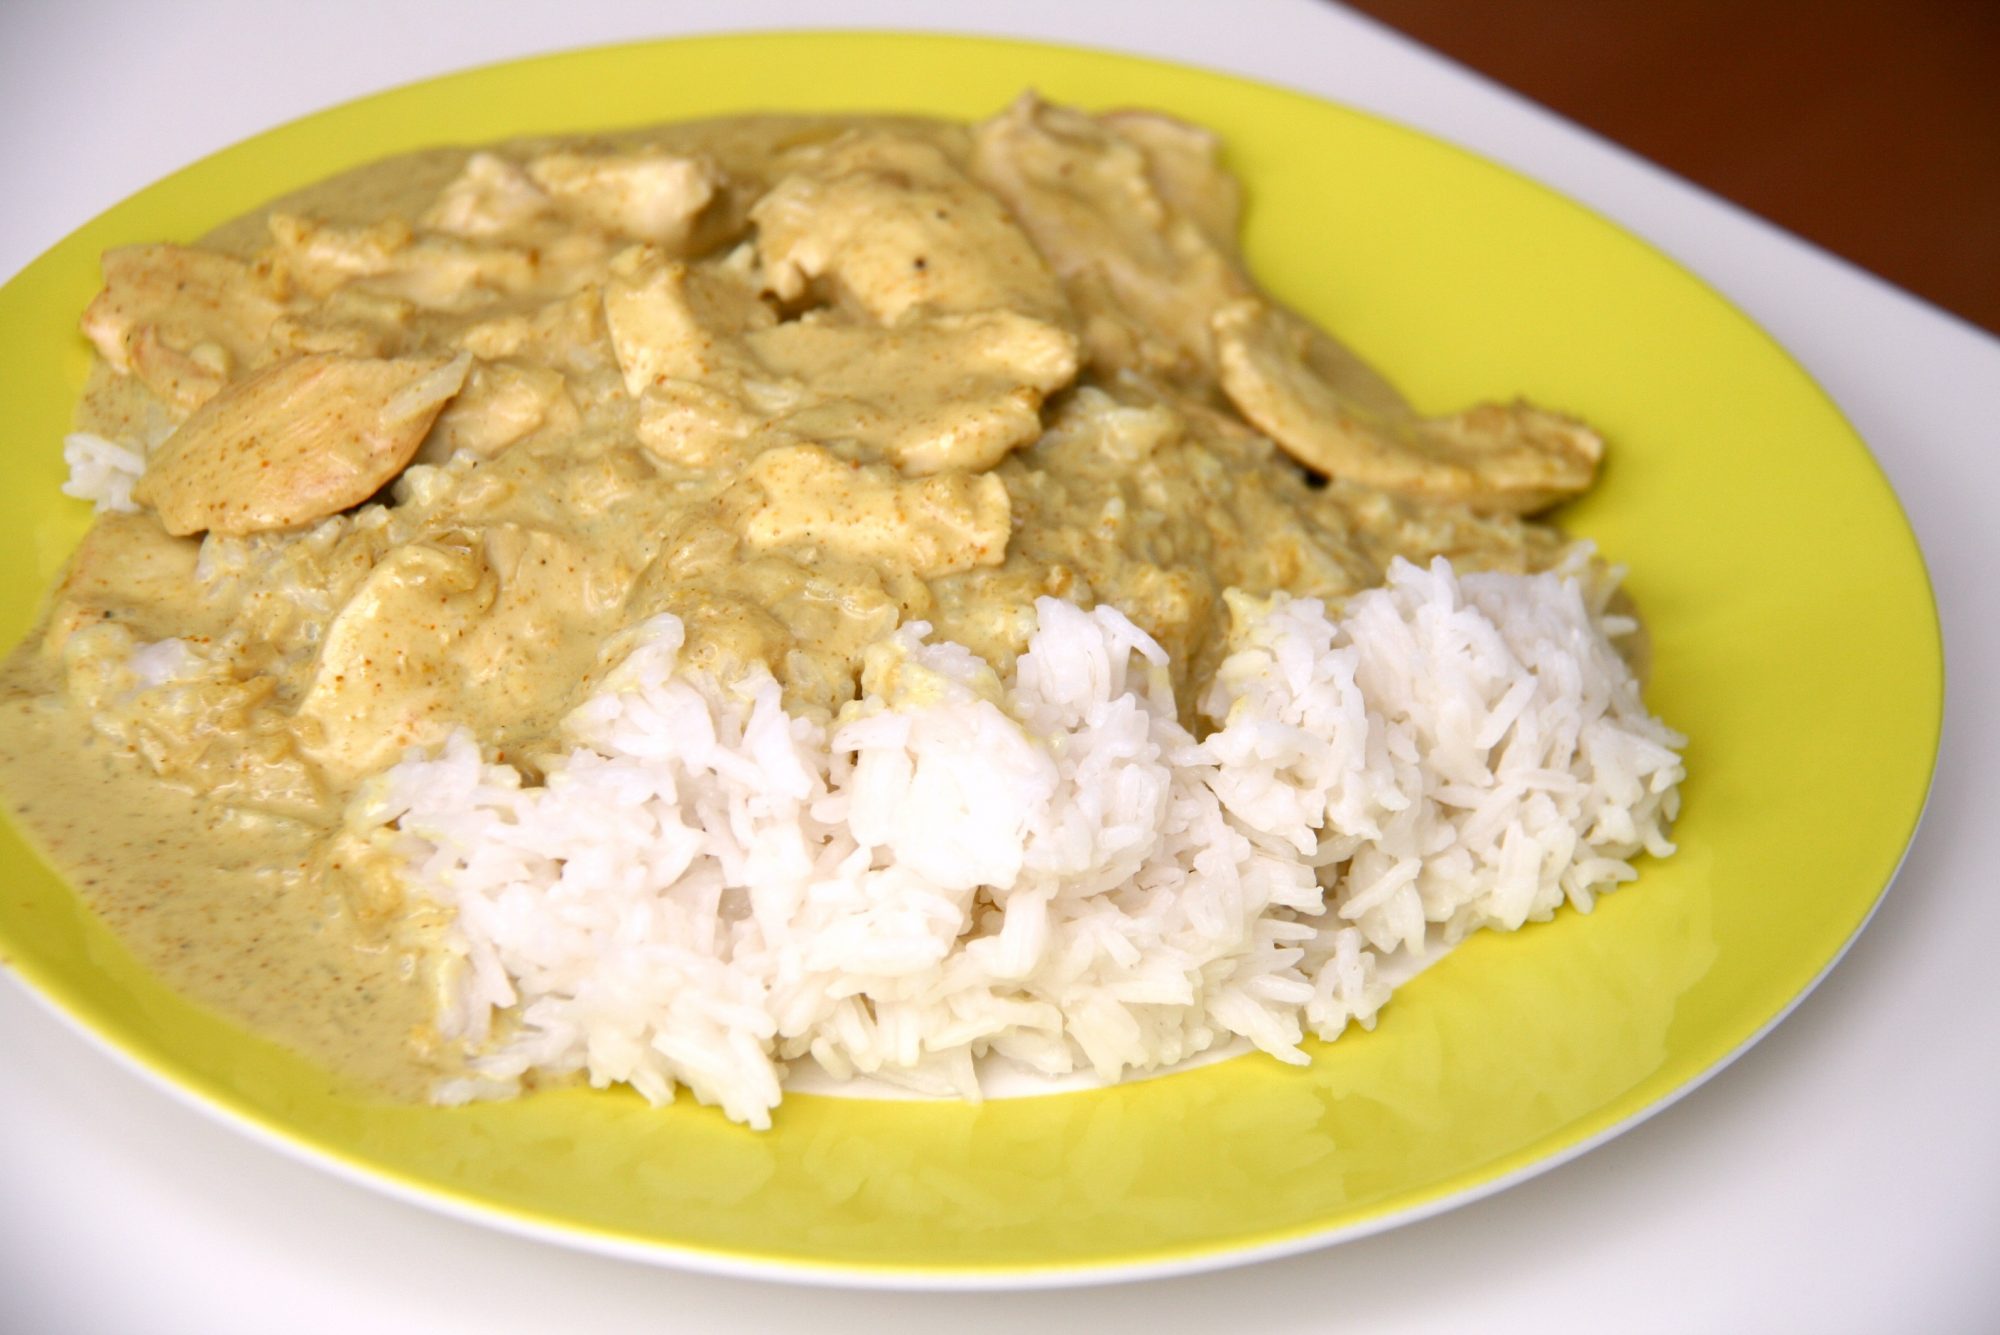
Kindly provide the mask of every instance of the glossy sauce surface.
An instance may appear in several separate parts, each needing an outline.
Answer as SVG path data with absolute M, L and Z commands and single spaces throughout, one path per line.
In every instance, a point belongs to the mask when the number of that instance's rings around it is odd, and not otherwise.
M 1519 570 L 1553 563 L 1561 535 L 1511 512 L 1540 503 L 1507 490 L 1571 424 L 1518 404 L 1423 420 L 1356 358 L 1261 295 L 1235 253 L 1236 194 L 1206 133 L 1146 112 L 1091 117 L 1026 99 L 980 126 L 884 119 L 748 118 L 397 158 L 327 182 L 220 229 L 199 247 L 135 247 L 106 256 L 106 287 L 83 320 L 101 355 L 77 417 L 82 429 L 147 455 L 133 513 L 106 513 L 69 562 L 43 622 L 10 661 L 0 722 L 0 787 L 98 913 L 174 986 L 345 1072 L 413 1093 L 448 1059 L 431 1034 L 427 960 L 441 923 L 341 829 L 343 808 L 366 776 L 467 726 L 489 754 L 532 766 L 641 621 L 671 611 L 688 625 L 690 661 L 720 669 L 762 661 L 796 710 L 831 715 L 854 697 L 861 650 L 902 622 L 920 618 L 1004 669 L 1024 644 L 1038 595 L 1116 604 L 1172 653 L 1185 713 L 1220 649 L 1226 587 L 1337 598 L 1377 582 L 1393 555 Z M 1299 386 L 1338 431 L 1285 437 L 1284 411 Z M 1310 472 L 1288 455 L 1380 469 L 1387 486 Z

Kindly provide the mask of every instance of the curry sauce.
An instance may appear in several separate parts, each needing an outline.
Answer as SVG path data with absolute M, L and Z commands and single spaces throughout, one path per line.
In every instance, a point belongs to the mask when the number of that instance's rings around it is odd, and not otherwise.
M 755 117 L 411 155 L 351 172 L 224 226 L 200 243 L 114 250 L 82 328 L 100 353 L 77 424 L 143 461 L 71 558 L 41 623 L 8 664 L 0 708 L 0 788 L 58 866 L 143 960 L 189 994 L 340 1069 L 408 1093 L 439 1063 L 426 958 L 439 924 L 342 835 L 345 808 L 362 780 L 461 726 L 531 775 L 563 718 L 619 659 L 627 630 L 662 612 L 682 618 L 693 667 L 768 666 L 794 711 L 830 718 L 855 696 L 863 649 L 906 621 L 922 620 L 1005 671 L 1027 643 L 1036 596 L 1115 605 L 1169 651 L 1185 713 L 1221 652 L 1225 588 L 1337 598 L 1378 584 L 1393 556 L 1515 571 L 1555 565 L 1563 537 L 1525 515 L 1590 485 L 1602 444 L 1578 422 L 1520 403 L 1427 419 L 1341 345 L 1262 293 L 1236 251 L 1238 195 L 1211 135 L 1153 112 L 1083 113 L 1026 98 L 979 126 L 887 118 Z

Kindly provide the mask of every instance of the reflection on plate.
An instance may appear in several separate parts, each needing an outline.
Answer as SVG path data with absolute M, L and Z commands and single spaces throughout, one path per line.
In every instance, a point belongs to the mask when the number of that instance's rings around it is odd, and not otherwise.
M 178 999 L 133 964 L 14 835 L 0 842 L 0 947 L 19 974 L 101 1038 L 165 1080 L 324 1162 L 445 1208 L 578 1245 L 715 1269 L 881 1283 L 1022 1284 L 1190 1268 L 1322 1243 L 1427 1213 L 1562 1159 L 1681 1093 L 1749 1043 L 1811 986 L 1866 920 L 1910 837 L 1932 768 L 1942 702 L 1936 617 L 1915 543 L 1880 473 L 1830 404 L 1771 341 L 1686 272 L 1585 210 L 1492 165 L 1398 127 L 1297 95 L 1136 59 L 1017 43 L 851 33 L 738 37 L 611 48 L 485 69 L 373 97 L 285 126 L 191 167 L 94 220 L 0 290 L 0 421 L 7 422 L 0 635 L 17 640 L 87 514 L 58 496 L 60 437 L 88 360 L 73 321 L 96 288 L 96 256 L 109 244 L 196 234 L 288 187 L 405 147 L 758 109 L 899 109 L 977 117 L 1027 86 L 1083 105 L 1155 104 L 1219 129 L 1249 189 L 1248 252 L 1273 291 L 1329 324 L 1431 407 L 1519 394 L 1587 417 L 1613 442 L 1603 484 L 1563 520 L 1626 565 L 1654 636 L 1652 708 L 1691 737 L 1680 854 L 1585 916 L 1468 943 L 1401 991 L 1375 1030 L 1320 1047 L 1302 1071 L 1254 1056 L 1111 1089 L 967 1105 L 788 1098 L 776 1130 L 758 1136 L 688 1102 L 654 1111 L 635 1096 L 574 1091 L 457 1111 L 384 1105 Z

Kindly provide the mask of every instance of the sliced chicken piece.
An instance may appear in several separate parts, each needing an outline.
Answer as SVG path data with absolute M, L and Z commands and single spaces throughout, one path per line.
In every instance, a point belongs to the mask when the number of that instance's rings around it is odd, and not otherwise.
M 995 474 L 943 473 L 919 479 L 904 479 L 887 466 L 853 464 L 814 444 L 773 448 L 758 455 L 733 491 L 743 538 L 755 548 L 812 544 L 860 560 L 885 559 L 908 567 L 923 578 L 1002 563 L 1011 529 L 1010 503 L 1003 482 Z
M 496 362 L 474 364 L 459 392 L 437 418 L 413 461 L 421 463 L 443 463 L 462 450 L 489 459 L 548 424 L 566 431 L 579 423 L 578 411 L 568 392 L 565 377 L 553 368 L 533 363 Z
M 165 403 L 185 414 L 214 396 L 231 377 L 267 359 L 267 341 L 284 308 L 254 267 L 232 256 L 176 245 L 146 245 L 112 249 L 103 256 L 104 288 L 84 311 L 82 330 L 113 369 L 135 375 Z
M 656 457 L 682 467 L 705 470 L 716 468 L 742 454 L 752 437 L 769 430 L 769 418 L 734 393 L 690 380 L 666 380 L 649 388 L 639 401 L 638 439 Z
M 998 199 L 959 171 L 935 144 L 883 131 L 856 131 L 815 152 L 756 203 L 751 212 L 770 289 L 787 302 L 802 298 L 814 280 L 825 280 L 841 305 L 879 323 L 894 324 L 918 312 L 967 312 L 1009 308 L 1061 326 L 1070 324 L 1069 308 L 1058 281 Z
M 318 352 L 334 352 L 356 357 L 382 357 L 396 354 L 407 340 L 419 310 L 415 303 L 392 295 L 343 286 L 315 305 L 291 310 L 274 324 L 269 338 L 276 356 Z
M 1245 417 L 1301 462 L 1328 476 L 1412 497 L 1463 504 L 1487 512 L 1530 513 L 1588 489 L 1603 454 L 1603 440 L 1581 422 L 1525 403 L 1480 405 L 1450 417 L 1424 418 L 1353 354 L 1301 318 L 1260 300 L 1234 302 L 1215 314 L 1214 335 L 1223 389 Z
M 289 214 L 270 215 L 274 266 L 283 279 L 318 300 L 348 285 L 407 301 L 427 311 L 470 312 L 502 298 L 559 293 L 604 259 L 608 246 L 602 239 L 577 233 L 542 245 L 516 245 L 490 240 L 416 231 L 406 222 L 395 218 L 364 226 L 329 223 Z
M 806 438 L 854 440 L 890 459 L 907 474 L 920 475 L 955 469 L 982 471 L 1042 432 L 1040 409 L 1046 395 L 1069 384 L 1077 372 L 1077 340 L 1066 329 L 1010 310 L 939 316 L 889 329 L 813 320 L 789 322 L 751 334 L 746 341 L 759 360 L 773 372 L 811 387 L 812 400 L 778 419 L 780 427 Z
M 513 232 L 548 216 L 554 207 L 550 197 L 521 166 L 492 153 L 478 152 L 471 154 L 462 172 L 442 190 L 421 221 L 428 228 L 468 238 L 489 238 Z
M 1077 341 L 1065 328 L 1006 310 L 926 315 L 891 326 L 814 317 L 781 323 L 744 276 L 727 266 L 682 264 L 648 248 L 618 256 L 605 295 L 605 313 L 628 392 L 641 401 L 640 438 L 659 456 L 689 466 L 710 467 L 766 426 L 793 437 L 856 442 L 912 474 L 989 467 L 1013 448 L 1039 435 L 1042 399 L 1075 378 Z M 953 368 L 940 384 L 938 367 Z
M 751 286 L 736 279 L 729 270 L 710 267 L 695 269 L 653 247 L 638 247 L 616 256 L 604 293 L 605 318 L 628 393 L 635 397 L 663 381 L 703 382 L 758 374 L 758 367 L 740 341 L 744 333 L 776 324 L 777 317 Z
M 215 342 L 201 342 L 185 350 L 170 343 L 154 326 L 142 326 L 129 339 L 129 370 L 168 408 L 179 413 L 188 413 L 219 393 L 237 367 L 236 361 Z
M 481 527 L 487 563 L 499 585 L 494 604 L 478 617 L 455 648 L 456 660 L 468 668 L 453 709 L 481 735 L 503 746 L 525 736 L 546 739 L 568 707 L 590 693 L 587 684 L 599 659 L 608 619 L 616 618 L 644 564 L 637 554 L 591 541 L 587 529 L 566 531 L 509 523 Z
M 133 491 L 133 500 L 154 510 L 169 533 L 182 535 L 205 531 L 239 534 L 302 526 L 362 502 L 404 469 L 445 404 L 458 392 L 472 361 L 468 354 L 372 360 L 313 354 L 283 361 L 235 382 L 197 411 L 157 449 Z
M 516 311 L 487 318 L 462 328 L 455 340 L 458 346 L 487 361 L 510 358 L 540 361 L 576 379 L 588 379 L 614 366 L 614 350 L 608 338 L 601 287 L 588 283 L 574 292 L 528 312 Z
M 1166 204 L 1192 221 L 1216 248 L 1233 256 L 1237 254 L 1241 222 L 1241 185 L 1221 164 L 1221 140 L 1213 131 L 1156 111 L 1135 109 L 1106 112 L 1096 119 L 1120 137 L 1140 147 L 1148 160 L 1150 179 Z
M 714 196 L 723 179 L 716 166 L 702 159 L 655 150 L 630 153 L 553 152 L 530 161 L 527 172 L 568 215 L 612 234 L 678 251 L 686 246 L 698 217 Z
M 313 299 L 323 299 L 351 280 L 393 273 L 402 262 L 416 238 L 415 230 L 403 219 L 389 218 L 369 225 L 340 225 L 288 213 L 273 213 L 266 221 L 273 245 L 274 268 L 283 281 Z
M 393 549 L 379 562 L 328 626 L 298 711 L 303 749 L 338 784 L 349 783 L 394 761 L 407 746 L 437 743 L 447 733 L 464 674 L 452 651 L 475 627 L 498 595 L 498 583 L 485 562 L 479 542 L 468 535 L 447 535 Z
M 639 438 L 656 456 L 688 467 L 709 468 L 738 451 L 742 442 L 767 423 L 772 412 L 794 403 L 800 392 L 763 367 L 743 342 L 745 333 L 775 325 L 777 317 L 742 274 L 729 264 L 691 267 L 651 246 L 628 251 L 615 258 L 604 295 L 604 316 L 628 394 L 640 401 Z
M 1189 212 L 1157 180 L 1147 146 L 1082 112 L 1045 103 L 1029 95 L 975 129 L 974 174 L 1002 198 L 1064 281 L 1083 321 L 1092 355 L 1119 370 L 1136 353 L 1140 368 L 1178 376 L 1212 372 L 1208 320 L 1217 306 L 1255 291 L 1236 258 L 1233 242 L 1209 235 L 1227 209 L 1211 205 Z M 1192 172 L 1192 165 L 1179 158 L 1159 175 L 1178 184 Z

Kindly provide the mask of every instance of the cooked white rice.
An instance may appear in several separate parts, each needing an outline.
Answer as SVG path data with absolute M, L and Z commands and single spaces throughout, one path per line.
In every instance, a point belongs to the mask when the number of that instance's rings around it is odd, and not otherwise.
M 94 434 L 78 432 L 64 438 L 64 457 L 69 476 L 60 489 L 64 495 L 92 502 L 95 512 L 115 511 L 132 512 L 138 508 L 131 498 L 132 487 L 146 470 L 146 455 L 140 450 Z
M 440 1029 L 467 1047 L 472 1074 L 439 1090 L 445 1101 L 509 1094 L 531 1072 L 631 1085 L 656 1102 L 683 1086 L 741 1122 L 768 1127 L 788 1065 L 809 1059 L 839 1078 L 862 1072 L 929 1092 L 978 1098 L 978 1062 L 1004 1059 L 1049 1076 L 1087 1067 L 1104 1079 L 1170 1065 L 1239 1036 L 1286 1062 L 1305 1063 L 1301 1040 L 1371 1023 L 1388 994 L 1382 962 L 1489 926 L 1512 930 L 1631 877 L 1635 853 L 1668 854 L 1683 740 L 1649 715 L 1609 636 L 1625 628 L 1589 604 L 1578 573 L 1456 576 L 1442 560 L 1428 570 L 1398 562 L 1385 588 L 1352 597 L 1336 620 L 1316 600 L 1230 596 L 1231 651 L 1199 705 L 1214 731 L 1199 743 L 1178 721 L 1161 648 L 1118 612 L 1040 599 L 1038 630 L 1009 680 L 916 622 L 869 651 L 860 701 L 829 730 L 787 713 L 767 672 L 723 683 L 681 666 L 679 622 L 652 620 L 601 691 L 563 724 L 569 750 L 535 787 L 459 733 L 433 757 L 413 755 L 373 782 L 356 803 L 356 827 L 403 859 L 413 891 L 452 910 Z

